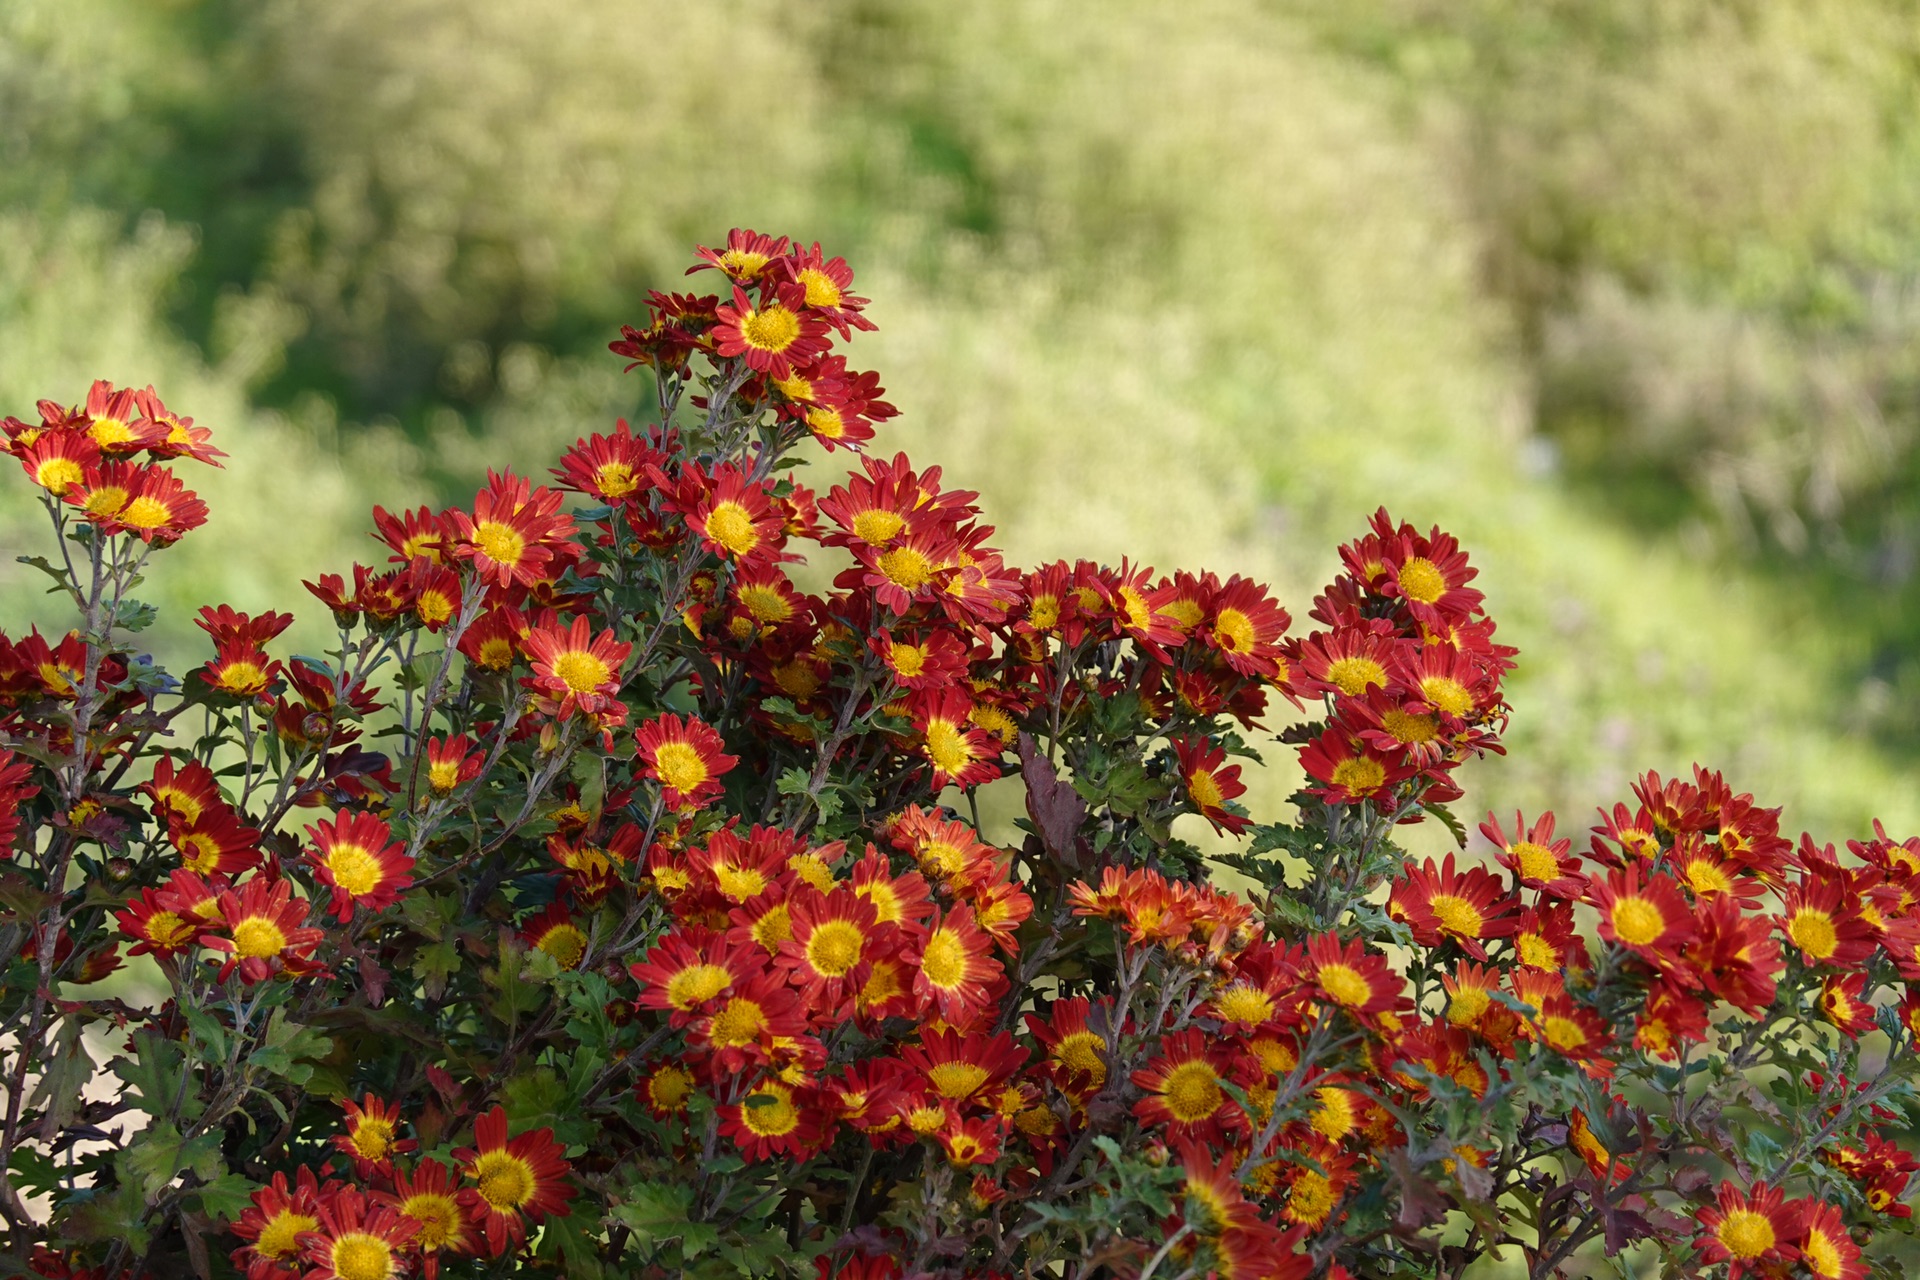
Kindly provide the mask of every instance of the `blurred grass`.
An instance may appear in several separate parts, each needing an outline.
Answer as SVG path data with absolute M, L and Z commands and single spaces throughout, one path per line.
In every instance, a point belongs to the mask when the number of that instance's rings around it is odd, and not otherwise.
M 1504 638 L 1522 647 L 1510 756 L 1472 771 L 1477 806 L 1558 806 L 1572 825 L 1641 770 L 1706 762 L 1824 836 L 1920 824 L 1920 605 L 1914 583 L 1920 387 L 1920 158 L 1914 125 L 1920 39 L 1900 3 L 1376 1 L 1334 8 L 1287 2 L 936 5 L 928 1 L 523 4 L 513 0 L 18 0 L 0 11 L 0 411 L 80 396 L 92 376 L 156 386 L 234 456 L 205 490 L 214 518 L 156 569 L 164 647 L 191 652 L 190 606 L 211 599 L 317 615 L 297 581 L 349 565 L 373 506 L 464 499 L 489 464 L 534 469 L 638 399 L 603 344 L 648 287 L 673 287 L 693 244 L 744 224 L 821 240 L 853 261 L 882 330 L 851 349 L 906 413 L 881 439 L 978 490 L 1016 560 L 1083 555 L 1252 573 L 1274 583 L 1298 619 L 1374 506 L 1458 532 L 1473 554 Z M 28 576 L 0 566 L 7 629 L 54 618 Z M 36 513 L 18 483 L 0 490 L 0 540 L 27 549 Z M 1285 774 L 1261 781 L 1269 806 L 1293 787 Z

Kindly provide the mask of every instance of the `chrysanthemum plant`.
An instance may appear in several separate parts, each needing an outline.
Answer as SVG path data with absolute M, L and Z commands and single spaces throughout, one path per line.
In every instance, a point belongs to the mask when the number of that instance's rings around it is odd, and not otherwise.
M 151 393 L 108 386 L 4 427 L 56 535 L 45 569 L 78 625 L 0 642 L 0 1094 L 0 1271 L 49 1277 L 180 1276 L 362 1280 L 556 1271 L 571 1276 L 1390 1277 L 1529 1274 L 1893 1275 L 1906 1229 L 1920 958 L 1920 841 L 1789 842 L 1768 810 L 1709 773 L 1641 780 L 1577 848 L 1549 815 L 1485 823 L 1473 848 L 1452 812 L 1457 765 L 1499 747 L 1509 666 L 1456 540 L 1377 515 L 1301 628 L 1253 581 L 1090 564 L 1007 567 L 967 493 L 867 446 L 894 409 L 831 348 L 870 325 L 843 260 L 746 231 L 699 257 L 725 283 L 717 295 L 659 294 L 613 349 L 647 370 L 657 422 L 577 441 L 546 484 L 495 474 L 467 509 L 373 514 L 384 562 L 308 583 L 336 637 L 322 656 L 277 652 L 288 616 L 202 609 L 212 659 L 176 680 L 135 647 L 154 612 L 135 598 L 150 559 L 206 517 L 171 468 L 222 456 Z M 1237 800 L 1256 747 L 1307 778 L 1286 820 L 1257 824 Z M 988 838 L 975 799 L 989 783 L 1025 806 L 1018 833 Z M 1395 833 L 1432 818 L 1462 853 L 1409 861 Z M 794 477 L 803 450 L 859 465 L 820 495 Z M 831 589 L 809 594 L 788 573 L 807 544 L 829 549 Z

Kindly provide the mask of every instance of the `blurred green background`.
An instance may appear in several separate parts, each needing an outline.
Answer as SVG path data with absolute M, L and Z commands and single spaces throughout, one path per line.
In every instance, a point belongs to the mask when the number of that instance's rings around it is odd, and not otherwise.
M 317 613 L 298 581 L 367 555 L 368 508 L 465 499 L 489 464 L 541 470 L 571 439 L 635 408 L 639 385 L 604 348 L 649 286 L 676 287 L 693 245 L 741 224 L 821 241 L 853 262 L 881 329 L 851 349 L 905 411 L 880 439 L 976 489 L 1016 561 L 1079 555 L 1250 573 L 1272 582 L 1298 618 L 1374 507 L 1460 534 L 1507 640 L 1522 647 L 1510 755 L 1472 770 L 1468 808 L 1555 805 L 1572 827 L 1642 770 L 1708 762 L 1826 839 L 1859 832 L 1878 813 L 1902 834 L 1920 827 L 1920 445 L 1920 25 L 1906 0 L 1254 0 L 661 2 L 648 0 L 10 0 L 0 7 L 0 411 L 28 415 L 37 396 L 77 402 L 94 376 L 157 388 L 234 456 L 202 489 L 215 514 L 155 570 L 163 649 L 191 651 L 190 606 L 211 599 Z M 7 631 L 60 617 L 8 555 L 0 588 Z M 40 551 L 39 515 L 23 479 L 0 488 L 0 543 Z

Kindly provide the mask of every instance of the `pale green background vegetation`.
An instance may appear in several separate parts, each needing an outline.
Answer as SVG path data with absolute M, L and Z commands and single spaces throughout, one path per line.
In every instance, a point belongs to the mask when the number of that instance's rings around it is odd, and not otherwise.
M 0 413 L 83 396 L 91 377 L 155 386 L 234 456 L 202 489 L 214 516 L 155 570 L 162 649 L 191 653 L 190 603 L 320 613 L 298 581 L 369 555 L 367 509 L 464 499 L 490 464 L 540 470 L 573 438 L 634 410 L 643 384 L 603 348 L 649 287 L 676 287 L 692 246 L 740 224 L 821 241 L 853 262 L 882 330 L 852 348 L 906 412 L 880 439 L 979 491 L 1017 562 L 1082 555 L 1259 575 L 1301 616 L 1375 506 L 1463 538 L 1507 640 L 1522 647 L 1510 756 L 1471 771 L 1468 808 L 1556 805 L 1573 828 L 1640 770 L 1708 762 L 1827 839 L 1860 832 L 1877 812 L 1902 834 L 1920 827 L 1920 583 L 1920 24 L 1899 0 L 1269 0 L 659 2 L 648 0 L 12 0 L 0 7 Z M 0 544 L 41 551 L 37 512 L 22 477 L 0 489 Z M 5 630 L 58 616 L 12 557 L 0 570 Z M 1259 810 L 1291 790 L 1292 774 L 1263 783 Z

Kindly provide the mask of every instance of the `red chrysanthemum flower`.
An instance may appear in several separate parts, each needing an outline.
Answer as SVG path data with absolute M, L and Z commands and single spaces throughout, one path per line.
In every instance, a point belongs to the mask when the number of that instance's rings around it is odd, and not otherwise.
M 1363 941 L 1355 938 L 1343 947 L 1335 933 L 1325 933 L 1310 939 L 1306 947 L 1307 965 L 1302 976 L 1316 985 L 1330 1001 L 1361 1017 L 1369 1017 L 1393 1009 L 1404 990 L 1405 979 L 1391 970 L 1384 956 L 1368 951 Z
M 392 904 L 412 882 L 410 872 L 416 860 L 406 854 L 403 846 L 393 841 L 391 829 L 385 821 L 365 812 L 342 812 L 331 823 L 324 820 L 306 830 L 314 846 L 309 858 L 321 883 L 331 890 L 331 913 L 341 924 L 351 919 L 356 906 L 377 912 Z
M 1691 910 L 1674 881 L 1664 874 L 1646 873 L 1637 865 L 1609 872 L 1605 878 L 1591 883 L 1588 897 L 1600 913 L 1600 937 L 1626 946 L 1657 967 L 1671 970 L 1680 964 L 1680 950 L 1694 939 L 1695 929 Z
M 1211 1047 L 1204 1032 L 1191 1028 L 1167 1037 L 1161 1044 L 1161 1053 L 1131 1075 L 1131 1082 L 1146 1094 L 1133 1106 L 1134 1115 L 1145 1125 L 1166 1125 L 1171 1136 L 1204 1140 L 1228 1132 L 1237 1132 L 1246 1129 L 1245 1115 L 1220 1086 L 1231 1078 L 1224 1053 Z
M 128 455 L 152 448 L 164 442 L 166 431 L 162 424 L 150 420 L 141 410 L 138 393 L 131 389 L 116 389 L 107 380 L 97 380 L 92 384 L 83 410 L 73 415 L 73 420 L 85 428 L 104 453 Z
M 1380 536 L 1385 556 L 1383 594 L 1400 597 L 1417 621 L 1438 628 L 1453 620 L 1466 618 L 1481 606 L 1484 594 L 1464 585 L 1477 576 L 1455 538 L 1435 527 L 1424 538 L 1406 523 L 1396 530 L 1383 507 L 1372 519 L 1373 530 Z
M 152 954 L 159 958 L 177 955 L 194 945 L 202 928 L 202 922 L 181 914 L 167 890 L 145 889 L 115 917 L 123 934 L 135 940 L 135 945 L 129 949 L 129 956 Z
M 423 1280 L 436 1280 L 441 1255 L 470 1255 L 476 1252 L 481 1241 L 459 1200 L 456 1172 L 450 1167 L 436 1160 L 423 1160 L 413 1171 L 393 1174 L 393 1191 L 377 1197 L 395 1209 L 403 1219 L 416 1227 L 410 1246 L 421 1254 Z
M 1578 896 L 1586 885 L 1579 858 L 1571 854 L 1571 838 L 1555 839 L 1555 817 L 1551 812 L 1543 813 L 1529 829 L 1522 814 L 1515 811 L 1515 838 L 1508 840 L 1497 817 L 1490 812 L 1478 829 L 1496 846 L 1498 861 L 1512 871 L 1519 885 L 1540 890 L 1551 897 L 1568 898 Z
M 518 931 L 531 948 L 551 957 L 561 969 L 577 968 L 585 956 L 590 937 L 562 900 L 554 900 L 539 912 L 521 922 Z
M 202 876 L 222 876 L 233 879 L 260 863 L 260 831 L 242 823 L 234 812 L 222 805 L 202 811 L 197 820 L 190 824 L 180 817 L 169 817 L 167 824 L 168 839 L 179 852 L 183 867 Z
M 970 907 L 959 904 L 942 913 L 936 912 L 926 933 L 909 946 L 905 958 L 913 973 L 914 995 L 935 1009 L 942 1019 L 955 1025 L 965 1025 L 975 1011 L 985 1006 L 1003 977 L 1002 969 L 991 956 L 991 939 L 977 927 Z
M 296 977 L 323 967 L 312 958 L 312 951 L 325 937 L 323 930 L 306 926 L 311 905 L 292 896 L 292 885 L 285 879 L 255 876 L 237 892 L 230 890 L 219 892 L 219 932 L 202 933 L 200 944 L 228 955 L 217 976 L 224 982 L 237 967 L 244 983 L 254 983 L 284 972 Z
M 1823 981 L 1819 999 L 1821 1016 L 1848 1036 L 1856 1039 L 1875 1028 L 1875 1007 L 1863 998 L 1867 974 L 1855 973 L 1848 975 L 1828 975 Z
M 1416 943 L 1431 948 L 1450 938 L 1476 959 L 1485 960 L 1484 942 L 1514 934 L 1518 923 L 1512 913 L 1519 904 L 1507 895 L 1499 879 L 1485 868 L 1477 865 L 1457 872 L 1452 852 L 1439 866 L 1431 858 L 1394 885 L 1388 904 L 1389 914 L 1410 924 Z
M 1569 1114 L 1567 1145 L 1579 1158 L 1603 1187 L 1624 1180 L 1629 1171 L 1596 1132 L 1584 1112 L 1575 1107 Z
M 736 228 L 729 231 L 725 249 L 718 251 L 705 246 L 697 247 L 697 256 L 703 261 L 688 269 L 688 275 L 707 269 L 716 268 L 739 283 L 752 283 L 762 278 L 769 267 L 787 254 L 789 243 L 787 236 L 776 238 L 747 229 Z M 667 301 L 679 300 L 676 295 Z
M 1387 755 L 1368 743 L 1356 739 L 1335 725 L 1300 750 L 1299 761 L 1306 774 L 1324 784 L 1309 791 L 1335 804 L 1353 804 L 1369 800 L 1379 801 L 1385 799 L 1393 787 L 1413 774 L 1403 759 Z
M 738 466 L 725 462 L 708 474 L 691 467 L 680 476 L 679 483 L 670 490 L 669 508 L 685 516 L 687 525 L 715 556 L 740 565 L 758 565 L 776 560 L 785 536 L 783 515 L 773 505 L 766 482 L 750 482 Z
M 373 1201 L 357 1188 L 346 1185 L 318 1205 L 318 1225 L 301 1237 L 303 1257 L 310 1265 L 302 1280 L 382 1280 L 405 1273 L 404 1253 L 418 1230 L 417 1224 L 400 1216 L 391 1206 Z
M 1721 1182 L 1714 1205 L 1700 1211 L 1698 1219 L 1703 1229 L 1695 1247 L 1703 1264 L 1729 1263 L 1728 1280 L 1737 1280 L 1749 1271 L 1764 1272 L 1773 1264 L 1787 1264 L 1800 1256 L 1797 1241 L 1802 1233 L 1802 1208 L 1799 1202 L 1785 1203 L 1783 1190 L 1756 1182 L 1748 1193 L 1741 1193 L 1730 1180 Z
M 1806 963 L 1844 969 L 1860 964 L 1873 952 L 1876 943 L 1872 929 L 1860 913 L 1857 904 L 1848 904 L 1840 885 L 1833 879 L 1810 875 L 1788 888 L 1784 896 L 1781 923 L 1783 935 L 1799 949 Z
M 789 282 L 763 286 L 759 306 L 736 284 L 731 305 L 719 305 L 711 334 L 716 354 L 725 358 L 744 357 L 749 368 L 776 380 L 791 378 L 794 365 L 812 360 L 827 351 L 827 322 L 805 306 L 806 287 Z
M 85 483 L 88 473 L 100 466 L 101 450 L 90 435 L 76 431 L 60 430 L 45 432 L 20 455 L 21 464 L 30 478 L 55 498 L 64 498 L 71 488 Z
M 852 294 L 853 272 L 842 256 L 826 260 L 817 241 L 810 249 L 802 250 L 798 245 L 786 264 L 791 279 L 803 288 L 803 301 L 808 309 L 820 315 L 845 338 L 850 336 L 850 327 L 872 332 L 876 326 L 860 313 L 870 300 Z
M 803 990 L 809 1008 L 825 1013 L 835 1010 L 848 995 L 862 987 L 871 971 L 872 955 L 878 923 L 874 905 L 850 886 L 837 886 L 825 894 L 810 885 L 802 886 L 788 898 L 792 936 L 781 943 L 776 963 L 791 973 L 791 981 Z
M 956 685 L 965 678 L 967 671 L 967 652 L 961 640 L 950 631 L 898 635 L 883 631 L 869 641 L 869 647 L 883 662 L 893 683 L 903 689 L 918 691 Z
M 705 1006 L 712 1011 L 695 1021 L 687 1039 L 694 1048 L 712 1052 L 715 1072 L 725 1074 L 768 1061 L 781 1041 L 790 1041 L 805 1034 L 806 1018 L 798 993 L 787 987 L 778 973 L 761 970 L 745 981 L 735 983 L 723 997 L 716 997 Z M 779 906 L 784 919 L 786 909 L 784 903 Z
M 88 521 L 106 535 L 131 534 L 149 543 L 170 544 L 206 521 L 208 507 L 166 468 L 125 462 L 106 462 L 67 488 L 61 496 L 68 503 L 82 509 Z
M 1008 1127 L 1008 1120 L 998 1117 L 979 1116 L 964 1118 L 953 1116 L 935 1135 L 949 1164 L 959 1170 L 992 1163 L 999 1159 Z
M 443 796 L 478 777 L 484 766 L 485 754 L 477 749 L 473 740 L 464 734 L 429 738 L 425 745 L 425 773 L 429 788 L 437 795 Z
M 1869 1271 L 1861 1256 L 1863 1251 L 1847 1229 L 1837 1206 L 1810 1201 L 1805 1203 L 1805 1226 L 1796 1247 L 1802 1264 L 1816 1280 L 1867 1280 Z
M 346 1132 L 332 1137 L 331 1144 L 354 1161 L 357 1174 L 363 1179 L 370 1179 L 377 1172 L 388 1172 L 394 1155 L 414 1151 L 418 1145 L 416 1140 L 398 1138 L 397 1133 L 402 1114 L 398 1103 L 385 1103 L 369 1091 L 360 1105 L 349 1099 L 342 1099 Z
M 659 438 L 636 438 L 625 419 L 620 419 L 612 436 L 597 434 L 579 440 L 561 457 L 561 466 L 551 471 L 563 488 L 588 495 L 604 503 L 618 504 L 645 492 L 653 485 L 647 468 L 662 465 L 669 454 Z
M 1384 620 L 1311 635 L 1301 644 L 1295 664 L 1302 692 L 1336 693 L 1351 697 L 1363 697 L 1369 689 L 1388 689 L 1392 681 L 1391 670 L 1395 665 L 1398 642 Z
M 214 775 L 206 765 L 196 760 L 190 760 L 183 766 L 176 766 L 172 755 L 163 755 L 156 763 L 152 779 L 138 788 L 149 797 L 155 816 L 164 819 L 176 816 L 190 824 L 198 821 L 204 811 L 223 804 Z
M 563 498 L 559 492 L 529 485 L 526 478 L 489 471 L 487 485 L 476 494 L 471 515 L 459 508 L 447 512 L 454 558 L 471 562 L 481 581 L 502 589 L 534 585 L 544 578 L 553 563 L 555 544 L 566 542 L 574 531 L 572 518 L 558 511 Z
M 900 1059 L 924 1078 L 925 1085 L 935 1096 L 961 1107 L 981 1105 L 1027 1063 L 1028 1055 L 1004 1030 L 990 1037 L 982 1033 L 963 1035 L 950 1029 L 942 1031 L 922 1031 L 919 1043 L 901 1048 Z
M 475 1120 L 474 1146 L 453 1152 L 463 1176 L 477 1185 L 462 1189 L 458 1199 L 485 1237 L 490 1252 L 496 1257 L 524 1241 L 526 1218 L 568 1217 L 573 1190 L 568 1181 L 569 1165 L 549 1128 L 534 1129 L 509 1139 L 507 1114 L 498 1104 Z
M 720 1107 L 721 1133 L 733 1140 L 748 1161 L 758 1162 L 780 1155 L 802 1160 L 818 1146 L 825 1134 L 817 1108 L 794 1087 L 775 1079 L 763 1079 L 737 1103 Z
M 1201 636 L 1222 656 L 1234 671 L 1244 676 L 1278 679 L 1283 665 L 1281 642 L 1290 621 L 1287 612 L 1268 596 L 1266 587 L 1236 575 L 1214 596 Z
M 643 725 L 635 736 L 644 775 L 660 784 L 665 805 L 675 811 L 702 808 L 723 792 L 720 778 L 738 763 L 737 758 L 726 754 L 720 734 L 697 717 L 665 714 Z
M 339 1185 L 333 1181 L 319 1183 L 312 1169 L 302 1166 L 296 1172 L 294 1187 L 289 1188 L 285 1173 L 274 1171 L 268 1184 L 253 1192 L 250 1205 L 231 1226 L 231 1234 L 248 1243 L 231 1254 L 231 1263 L 237 1268 L 244 1267 L 247 1280 L 280 1280 L 300 1274 L 295 1270 L 302 1243 L 301 1237 L 319 1228 L 321 1203 L 331 1200 Z
M 1226 766 L 1226 749 L 1203 739 L 1182 738 L 1171 739 L 1180 774 L 1189 798 L 1199 813 L 1211 823 L 1216 831 L 1241 835 L 1251 824 L 1251 819 L 1243 814 L 1231 813 L 1225 804 L 1245 793 L 1246 787 L 1240 780 L 1241 765 Z
M 1000 744 L 994 736 L 971 725 L 969 717 L 973 701 L 959 688 L 948 688 L 923 694 L 914 699 L 914 727 L 922 735 L 921 752 L 931 766 L 931 786 L 935 792 L 950 785 L 966 789 L 1000 776 Z
M 624 706 L 617 701 L 620 685 L 620 669 L 633 649 L 630 643 L 617 642 L 613 629 L 605 629 L 595 638 L 588 617 L 578 614 L 569 629 L 562 629 L 556 620 L 532 628 L 521 641 L 534 673 L 526 682 L 527 686 L 558 700 L 557 717 L 564 719 L 577 712 L 597 716 L 612 707 L 619 707 L 624 721 Z

